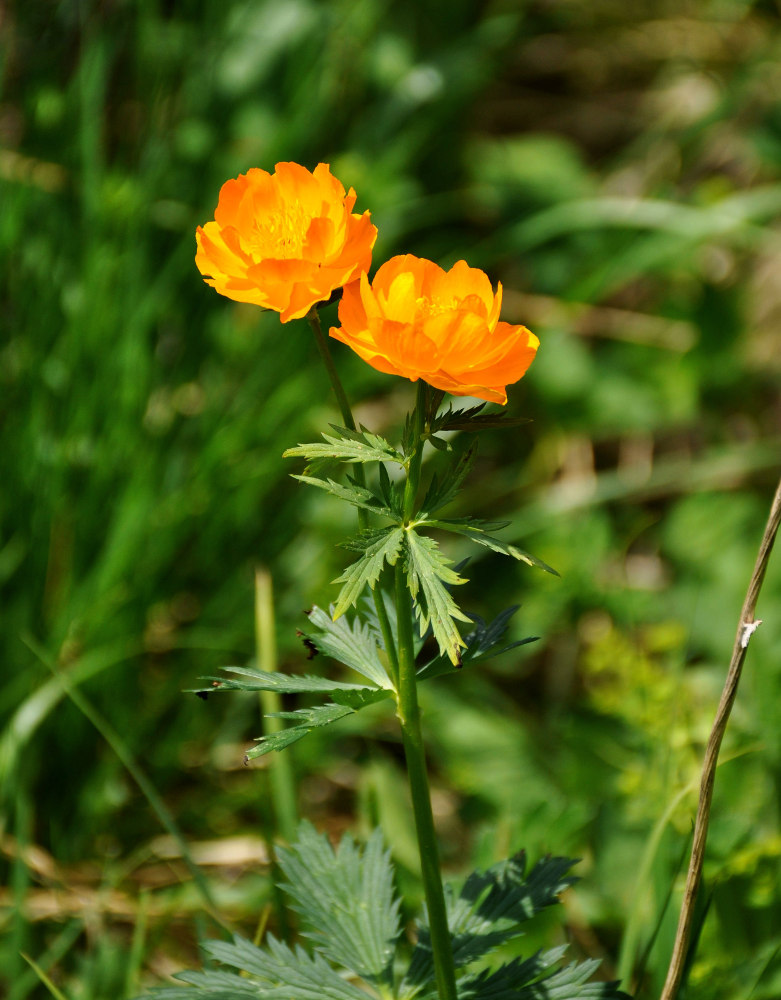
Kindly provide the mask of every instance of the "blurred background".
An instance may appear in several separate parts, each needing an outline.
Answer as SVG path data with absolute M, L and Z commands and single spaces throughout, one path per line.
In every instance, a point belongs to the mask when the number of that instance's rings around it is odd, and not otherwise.
M 569 939 L 572 955 L 601 957 L 603 976 L 629 975 L 640 997 L 657 997 L 670 952 L 704 746 L 781 461 L 781 11 L 776 0 L 449 0 L 231 0 L 200 2 L 61 0 L 0 7 L 0 622 L 0 979 L 10 1000 L 48 996 L 23 952 L 72 1000 L 129 997 L 197 959 L 198 936 L 218 933 L 181 855 L 183 838 L 223 919 L 252 938 L 270 894 L 262 837 L 267 798 L 263 765 L 242 767 L 243 750 L 261 731 L 257 701 L 241 694 L 203 700 L 181 693 L 202 674 L 254 657 L 254 571 L 265 565 L 274 581 L 280 666 L 293 672 L 311 669 L 296 634 L 311 603 L 327 604 L 347 555 L 334 547 L 354 526 L 349 511 L 296 485 L 280 453 L 338 417 L 307 326 L 223 300 L 202 282 L 193 264 L 195 226 L 211 218 L 222 182 L 253 166 L 326 161 L 380 228 L 374 266 L 398 251 L 481 267 L 505 286 L 504 319 L 532 327 L 542 344 L 530 374 L 510 392 L 508 412 L 532 423 L 483 436 L 478 466 L 455 510 L 513 520 L 506 534 L 559 570 L 560 580 L 484 552 L 453 547 L 454 558 L 472 555 L 461 605 L 487 617 L 519 602 L 510 637 L 540 640 L 423 689 L 437 812 L 447 870 L 454 876 L 520 849 L 579 856 L 581 882 L 527 945 Z M 705 913 L 687 997 L 756 1000 L 781 996 L 781 699 L 781 557 L 767 575 L 744 678 L 720 760 L 705 875 Z M 419 898 L 397 736 L 381 707 L 292 748 L 302 813 L 334 833 L 382 822 L 410 908 Z M 409 383 L 378 374 L 336 343 L 333 350 L 361 421 L 393 438 L 414 395 Z

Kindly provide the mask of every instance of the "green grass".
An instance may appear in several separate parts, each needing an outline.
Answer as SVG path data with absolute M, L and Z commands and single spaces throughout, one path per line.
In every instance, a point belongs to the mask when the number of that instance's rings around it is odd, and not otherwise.
M 513 638 L 539 634 L 541 641 L 438 688 L 425 706 L 447 867 L 457 873 L 519 847 L 582 856 L 582 881 L 566 905 L 575 948 L 635 968 L 655 932 L 640 997 L 658 996 L 674 929 L 678 890 L 660 921 L 693 817 L 693 787 L 764 519 L 781 463 L 778 261 L 781 206 L 781 108 L 776 69 L 781 38 L 771 3 L 672 4 L 450 3 L 446 21 L 434 5 L 345 0 L 166 5 L 143 3 L 22 5 L 5 31 L 0 108 L 0 657 L 0 981 L 13 1000 L 50 996 L 43 974 L 70 1000 L 128 996 L 193 962 L 197 939 L 216 934 L 179 855 L 165 859 L 160 819 L 105 736 L 109 730 L 146 777 L 198 861 L 208 844 L 262 831 L 261 779 L 240 764 L 244 746 L 259 733 L 257 701 L 240 697 L 202 701 L 179 693 L 199 675 L 254 656 L 254 568 L 271 567 L 280 666 L 305 669 L 296 633 L 304 607 L 329 600 L 344 563 L 335 543 L 353 528 L 326 498 L 304 496 L 280 455 L 337 415 L 308 328 L 218 298 L 193 268 L 195 225 L 211 216 L 222 181 L 253 165 L 328 160 L 380 227 L 375 262 L 404 251 L 448 262 L 464 257 L 504 283 L 506 320 L 526 322 L 542 339 L 539 357 L 508 405 L 533 424 L 486 438 L 461 510 L 513 519 L 507 534 L 560 570 L 560 581 L 482 554 L 469 564 L 466 608 L 487 614 L 521 601 Z M 781 569 L 771 562 L 741 690 L 718 775 L 705 882 L 712 896 L 691 975 L 690 996 L 710 1000 L 775 998 L 780 990 L 779 670 Z M 359 719 L 293 753 L 301 813 L 332 829 L 383 821 L 412 908 L 417 893 L 393 732 L 376 716 L 380 740 Z M 220 918 L 252 937 L 270 896 L 253 851 L 237 846 L 203 869 Z M 393 438 L 414 390 L 370 369 L 336 345 L 334 352 L 361 419 Z M 102 735 L 41 660 L 49 660 L 107 727 Z

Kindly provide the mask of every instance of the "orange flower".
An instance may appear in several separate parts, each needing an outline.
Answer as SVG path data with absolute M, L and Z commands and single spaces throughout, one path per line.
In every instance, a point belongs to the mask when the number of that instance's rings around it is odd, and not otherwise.
M 534 358 L 540 341 L 527 328 L 498 321 L 503 293 L 500 283 L 495 296 L 487 274 L 460 261 L 447 272 L 431 261 L 408 255 L 394 257 L 379 268 L 371 285 L 366 274 L 345 288 L 338 312 L 341 328 L 331 328 L 330 335 L 348 345 L 364 360 L 379 371 L 403 376 L 415 382 L 419 377 L 431 385 L 457 396 L 472 396 L 503 404 L 507 401 L 505 386 L 521 379 Z
M 293 162 L 277 163 L 274 175 L 256 167 L 222 185 L 214 220 L 197 229 L 196 265 L 208 284 L 227 297 L 240 302 L 248 302 L 279 312 L 282 323 L 305 315 L 315 303 L 329 298 L 332 292 L 368 270 L 377 231 L 370 221 L 370 213 L 351 214 L 357 197 L 352 187 L 346 195 L 343 185 L 330 173 L 329 164 L 320 163 L 313 172 Z

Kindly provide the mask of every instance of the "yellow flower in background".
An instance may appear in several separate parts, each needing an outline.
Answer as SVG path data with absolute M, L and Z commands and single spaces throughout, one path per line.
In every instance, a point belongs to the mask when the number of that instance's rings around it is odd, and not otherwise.
M 538 337 L 522 326 L 499 321 L 502 296 L 501 283 L 495 295 L 486 273 L 459 261 L 447 272 L 433 262 L 410 255 L 396 256 L 381 266 L 371 284 L 366 274 L 345 288 L 339 307 L 340 328 L 331 328 L 330 335 L 353 349 L 362 359 L 379 371 L 399 375 L 414 381 L 420 378 L 429 384 L 457 396 L 472 396 L 503 404 L 507 401 L 506 386 L 519 380 L 530 366 L 539 345 Z
M 197 229 L 196 265 L 208 284 L 229 298 L 279 312 L 282 323 L 305 315 L 315 303 L 328 299 L 333 292 L 369 269 L 377 230 L 371 223 L 369 211 L 361 215 L 351 213 L 357 197 L 352 187 L 346 194 L 343 185 L 331 174 L 329 164 L 320 163 L 313 172 L 294 162 L 277 163 L 273 175 L 257 167 L 222 185 L 214 220 Z

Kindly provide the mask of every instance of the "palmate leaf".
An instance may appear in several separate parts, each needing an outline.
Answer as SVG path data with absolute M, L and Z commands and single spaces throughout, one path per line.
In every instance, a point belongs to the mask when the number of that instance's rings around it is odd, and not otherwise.
M 427 527 L 431 527 L 466 536 L 476 543 L 492 550 L 512 557 L 527 564 L 541 569 L 555 576 L 559 576 L 558 572 L 543 561 L 514 545 L 506 543 L 489 534 L 486 528 L 490 527 L 494 528 L 504 526 L 502 523 L 488 526 L 481 522 L 470 519 L 428 519 L 424 522 Z
M 335 425 L 330 425 L 336 434 L 322 434 L 325 443 L 300 444 L 285 451 L 282 457 L 302 457 L 311 462 L 329 458 L 352 463 L 381 462 L 390 461 L 405 466 L 407 459 L 383 438 L 362 428 L 359 432 Z
M 346 834 L 335 852 L 326 836 L 317 833 L 311 825 L 302 822 L 296 846 L 278 851 L 279 864 L 286 878 L 285 890 L 307 926 L 306 934 L 320 951 L 335 964 L 370 982 L 392 984 L 392 964 L 400 931 L 399 900 L 394 891 L 393 874 L 389 854 L 383 847 L 381 830 L 375 830 L 361 853 L 351 837 Z
M 283 718 L 297 723 L 275 733 L 258 738 L 257 745 L 246 752 L 245 759 L 250 760 L 274 751 L 280 751 L 308 735 L 313 729 L 327 726 L 369 705 L 390 697 L 391 692 L 382 689 L 366 688 L 357 691 L 345 691 L 341 690 L 334 692 L 334 697 L 339 703 L 328 704 L 287 712 L 269 713 L 268 717 Z
M 574 864 L 573 860 L 559 857 L 541 859 L 526 877 L 526 856 L 521 853 L 512 858 L 493 866 L 485 872 L 475 872 L 469 876 L 456 897 L 450 891 L 447 895 L 448 923 L 451 932 L 455 967 L 463 967 L 493 951 L 497 946 L 523 934 L 523 925 L 542 909 L 557 902 L 559 893 L 577 880 L 567 874 Z M 413 954 L 406 982 L 411 986 L 428 981 L 434 972 L 428 925 L 421 920 L 418 935 L 418 943 Z
M 339 618 L 349 607 L 354 605 L 367 586 L 373 589 L 386 563 L 391 566 L 395 564 L 402 550 L 404 530 L 399 527 L 389 526 L 388 528 L 368 532 L 347 544 L 350 548 L 362 547 L 363 555 L 348 567 L 334 582 L 344 584 L 337 599 L 333 614 L 334 618 Z
M 145 996 L 159 1000 L 364 1000 L 369 996 L 397 997 L 401 1000 L 436 1000 L 437 994 L 425 919 L 419 922 L 419 943 L 414 950 L 408 973 L 399 984 L 395 973 L 403 963 L 403 940 L 400 935 L 399 901 L 393 887 L 393 870 L 377 830 L 362 850 L 346 835 L 336 850 L 305 821 L 293 846 L 280 850 L 280 863 L 285 879 L 281 886 L 304 922 L 303 933 L 315 947 L 312 955 L 299 946 L 292 949 L 269 934 L 262 948 L 237 935 L 232 942 L 206 941 L 203 946 L 206 956 L 223 967 L 219 970 L 181 972 L 176 978 L 184 985 L 156 989 Z M 514 960 L 493 969 L 484 965 L 488 951 L 522 932 L 526 922 L 543 907 L 555 902 L 558 892 L 573 880 L 568 874 L 572 861 L 558 858 L 541 860 L 526 877 L 523 854 L 514 858 L 468 878 L 458 894 L 448 893 L 448 913 L 456 961 L 459 1000 L 630 1000 L 612 983 L 587 983 L 599 964 L 593 960 L 561 967 L 566 945 Z
M 317 650 L 351 668 L 366 678 L 373 684 L 383 689 L 392 690 L 393 686 L 385 666 L 379 654 L 378 644 L 380 640 L 377 631 L 364 624 L 357 615 L 351 623 L 344 616 L 336 620 L 321 608 L 314 606 L 308 614 L 310 627 L 305 634 L 306 638 L 313 643 Z
M 421 634 L 430 626 L 442 652 L 455 664 L 461 663 L 460 651 L 465 645 L 454 620 L 471 621 L 456 605 L 446 586 L 462 584 L 467 581 L 450 568 L 452 561 L 445 557 L 434 540 L 410 529 L 405 532 L 405 566 L 409 590 L 419 619 Z

